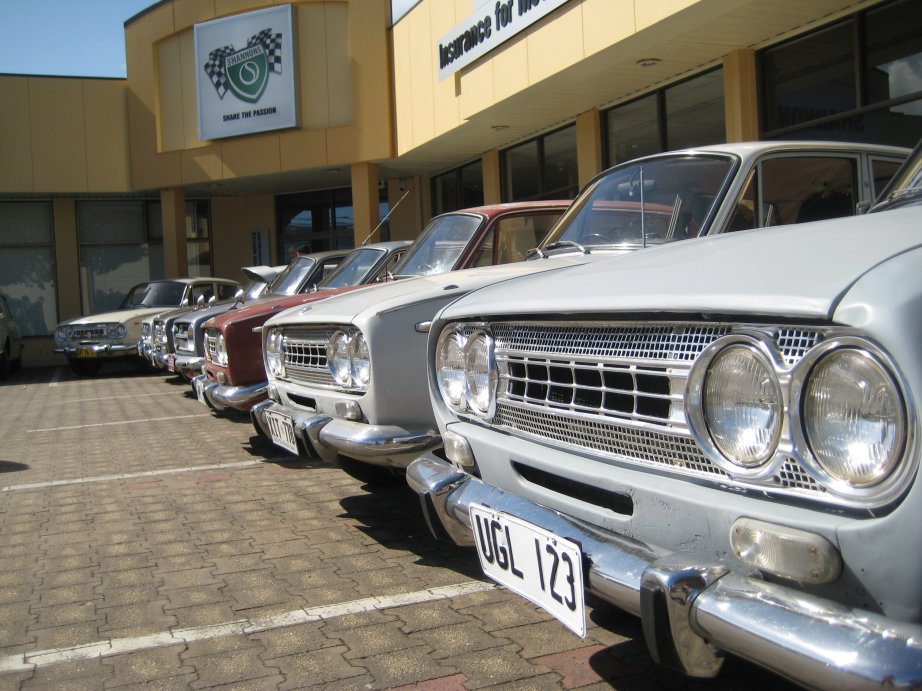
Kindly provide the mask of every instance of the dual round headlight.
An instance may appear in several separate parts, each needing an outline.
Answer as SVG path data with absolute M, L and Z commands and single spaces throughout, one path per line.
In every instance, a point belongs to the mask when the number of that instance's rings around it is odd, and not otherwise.
M 270 376 L 280 378 L 285 376 L 284 349 L 284 343 L 281 330 L 277 328 L 272 328 L 267 333 L 265 342 L 264 351 L 265 366 L 267 371 Z
M 788 370 L 756 339 L 732 338 L 715 343 L 701 356 L 690 374 L 687 413 L 693 432 L 714 459 L 726 472 L 738 477 L 762 477 L 774 471 L 775 461 L 793 454 L 828 488 L 847 494 L 877 486 L 893 475 L 906 444 L 908 418 L 901 390 L 883 355 L 868 344 L 856 339 L 832 340 L 813 350 L 795 368 Z
M 366 389 L 370 380 L 370 354 L 367 342 L 364 336 L 360 331 L 345 330 L 336 330 L 328 340 L 326 353 L 328 369 L 335 383 L 341 387 L 351 389 Z
M 472 412 L 481 417 L 491 417 L 495 411 L 498 374 L 495 359 L 493 338 L 485 331 L 479 330 L 467 337 L 459 332 L 450 329 L 443 332 L 438 342 L 435 357 L 435 369 L 439 389 L 446 404 L 457 412 Z
M 59 341 L 68 341 L 73 339 L 73 328 L 69 326 L 55 328 L 55 339 Z

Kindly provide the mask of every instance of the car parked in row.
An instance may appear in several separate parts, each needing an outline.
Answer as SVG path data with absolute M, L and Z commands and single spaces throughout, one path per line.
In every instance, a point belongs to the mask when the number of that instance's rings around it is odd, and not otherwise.
M 869 204 L 909 152 L 905 149 L 824 142 L 760 142 L 720 145 L 653 155 L 617 166 L 593 179 L 527 261 L 498 267 L 486 267 L 432 275 L 378 289 L 374 294 L 345 295 L 306 310 L 293 310 L 270 319 L 263 331 L 265 366 L 269 376 L 269 401 L 252 409 L 253 424 L 281 448 L 335 461 L 367 480 L 384 479 L 405 468 L 421 452 L 442 444 L 425 383 L 425 356 L 429 324 L 438 310 L 470 291 L 524 274 L 560 271 L 659 244 L 753 228 L 798 222 L 807 217 L 855 213 L 859 204 Z M 444 252 L 462 244 L 450 234 L 477 224 L 473 211 L 435 220 L 434 230 L 450 222 L 450 231 L 430 240 L 425 232 L 404 262 L 418 262 L 419 267 L 445 267 Z M 511 246 L 516 257 L 538 238 L 527 226 L 528 216 L 521 211 L 511 220 L 515 230 L 492 241 L 492 253 Z M 511 297 L 528 304 L 532 296 L 523 291 Z M 501 223 L 503 210 L 493 208 L 487 212 Z
M 118 310 L 74 318 L 60 323 L 55 330 L 55 352 L 66 355 L 70 368 L 79 375 L 97 373 L 105 362 L 123 358 L 132 358 L 143 364 L 138 353 L 138 344 L 141 337 L 141 323 L 147 317 L 169 308 L 194 305 L 200 296 L 207 299 L 216 294 L 220 299 L 231 298 L 240 288 L 240 283 L 228 279 L 202 277 L 155 280 L 135 285 L 124 298 Z
M 391 241 L 371 244 L 352 250 L 345 254 L 335 270 L 316 283 L 301 283 L 302 288 L 294 294 L 278 294 L 213 318 L 202 324 L 204 357 L 201 374 L 192 380 L 193 388 L 199 400 L 218 412 L 229 408 L 244 411 L 265 398 L 266 376 L 262 363 L 260 335 L 256 332 L 269 317 L 281 310 L 322 300 L 343 292 L 374 284 L 386 279 L 409 245 L 409 241 Z
M 922 398 L 922 154 L 919 148 L 871 213 L 855 217 L 713 237 L 486 287 L 450 304 L 434 319 L 428 349 L 430 395 L 445 449 L 423 455 L 410 466 L 407 480 L 420 496 L 434 534 L 459 545 L 476 546 L 484 573 L 545 609 L 580 636 L 586 632 L 584 591 L 640 617 L 647 644 L 655 660 L 698 678 L 718 675 L 727 652 L 747 659 L 809 688 L 917 688 L 922 678 L 922 561 L 918 557 L 922 496 L 919 403 Z
M 175 356 L 174 325 L 177 320 L 192 319 L 198 316 L 214 316 L 241 304 L 253 301 L 264 295 L 272 281 L 287 267 L 253 266 L 240 268 L 247 281 L 245 286 L 236 292 L 232 298 L 218 301 L 214 295 L 206 302 L 201 295 L 195 305 L 166 310 L 146 318 L 141 325 L 141 339 L 138 346 L 139 355 L 151 363 L 151 367 L 182 375 L 183 371 L 175 366 Z M 200 374 L 200 364 L 195 374 Z

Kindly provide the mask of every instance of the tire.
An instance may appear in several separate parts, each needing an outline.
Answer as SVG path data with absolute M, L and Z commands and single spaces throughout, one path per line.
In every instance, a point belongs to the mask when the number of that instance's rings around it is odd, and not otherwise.
M 377 487 L 390 486 L 405 482 L 405 474 L 401 470 L 365 463 L 339 455 L 338 462 L 341 468 L 352 477 L 370 486 Z
M 68 363 L 71 370 L 76 374 L 82 376 L 87 376 L 95 374 L 99 372 L 102 366 L 101 362 L 97 360 L 84 360 L 72 358 L 68 358 Z

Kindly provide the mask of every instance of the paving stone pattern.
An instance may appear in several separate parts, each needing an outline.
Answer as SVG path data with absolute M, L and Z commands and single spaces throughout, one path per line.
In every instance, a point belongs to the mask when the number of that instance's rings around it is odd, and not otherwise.
M 0 689 L 374 689 L 397 688 L 432 689 L 778 689 L 784 681 L 733 658 L 718 681 L 693 681 L 652 664 L 637 620 L 599 603 L 589 608 L 587 639 L 579 639 L 533 605 L 483 579 L 475 553 L 432 540 L 413 494 L 405 485 L 370 489 L 335 467 L 299 460 L 259 441 L 246 417 L 218 417 L 195 400 L 188 385 L 175 378 L 111 366 L 95 377 L 78 378 L 66 369 L 29 369 L 0 384 Z

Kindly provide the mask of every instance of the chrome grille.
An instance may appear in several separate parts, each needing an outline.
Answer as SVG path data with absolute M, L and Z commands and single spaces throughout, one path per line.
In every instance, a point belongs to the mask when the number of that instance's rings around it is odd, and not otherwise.
M 335 330 L 331 327 L 313 329 L 303 328 L 287 328 L 282 331 L 282 347 L 286 378 L 296 382 L 326 387 L 335 386 L 327 365 L 326 348 L 329 339 Z
M 82 340 L 87 339 L 100 339 L 105 337 L 105 324 L 100 323 L 98 324 L 85 324 L 75 325 L 72 327 L 73 339 L 78 339 Z
M 190 332 L 191 324 L 188 322 L 174 322 L 173 329 L 173 336 L 175 351 L 180 352 L 193 353 L 195 349 L 194 346 L 194 331 Z
M 688 375 L 696 358 L 712 343 L 735 330 L 734 325 L 682 323 L 650 324 L 595 324 L 506 322 L 487 325 L 493 335 L 498 373 L 497 404 L 493 425 L 520 436 L 544 440 L 558 446 L 591 451 L 614 459 L 667 469 L 684 474 L 732 482 L 728 475 L 708 458 L 692 437 L 684 413 L 684 399 Z M 790 367 L 825 336 L 820 329 L 745 326 L 747 331 L 760 330 L 772 341 Z M 823 490 L 794 458 L 789 457 L 781 466 L 772 486 L 793 495 L 815 496 Z M 470 336 L 479 325 L 465 324 L 461 330 Z

